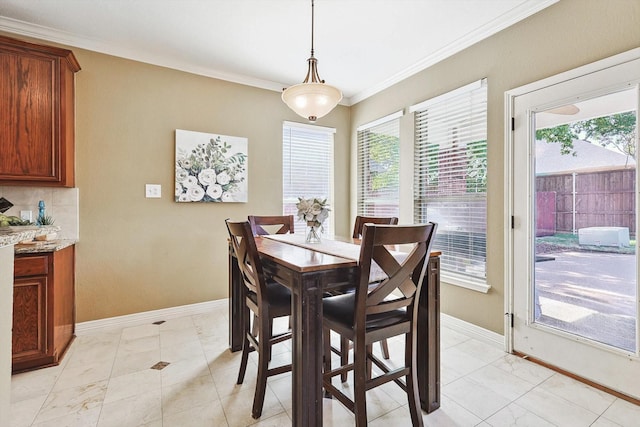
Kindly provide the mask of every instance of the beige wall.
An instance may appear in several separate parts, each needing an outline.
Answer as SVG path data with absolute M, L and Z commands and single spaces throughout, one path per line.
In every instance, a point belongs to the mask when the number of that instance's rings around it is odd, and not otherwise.
M 77 186 L 80 190 L 80 243 L 77 248 L 77 300 L 78 322 L 224 298 L 228 295 L 227 255 L 225 218 L 241 219 L 250 214 L 281 214 L 282 186 L 282 120 L 303 122 L 281 102 L 279 93 L 240 85 L 82 50 L 73 49 L 83 69 L 76 76 L 76 160 Z M 248 203 L 174 203 L 174 129 L 180 129 L 247 137 L 249 154 L 248 184 L 249 188 Z M 345 107 L 340 107 L 317 124 L 335 127 L 336 183 L 347 182 L 349 110 Z M 162 184 L 162 199 L 145 199 L 144 192 L 145 183 Z M 343 195 L 333 204 L 337 216 L 348 214 L 348 200 Z M 337 232 L 344 232 L 349 226 L 337 223 Z
M 492 287 L 488 294 L 481 293 L 446 284 L 441 285 L 441 307 L 445 313 L 499 333 L 503 333 L 504 311 L 504 263 L 505 213 L 504 104 L 504 91 L 640 46 L 640 3 L 636 0 L 561 0 L 560 2 L 517 24 L 439 63 L 352 107 L 351 136 L 353 154 L 356 146 L 356 127 L 403 108 L 407 109 L 401 123 L 403 173 L 401 185 L 404 190 L 401 216 L 404 221 L 412 221 L 411 181 L 413 130 L 413 115 L 408 113 L 407 107 L 484 77 L 488 78 L 488 195 L 487 281 Z M 350 187 L 355 191 L 354 173 Z
M 283 120 L 303 122 L 281 102 L 279 93 L 230 83 L 78 49 L 72 48 L 83 68 L 77 75 L 76 117 L 76 173 L 80 204 L 80 242 L 77 247 L 77 318 L 79 322 L 211 300 L 227 298 L 227 261 L 224 218 L 245 218 L 248 213 L 273 214 L 281 212 L 281 126 Z M 555 5 L 350 108 L 340 106 L 317 124 L 338 128 L 335 137 L 336 200 L 333 207 L 337 217 L 336 234 L 350 235 L 350 219 L 354 214 L 354 165 L 350 158 L 356 144 L 356 126 L 487 76 L 489 89 L 488 133 L 489 143 L 488 281 L 493 287 L 487 295 L 443 283 L 441 303 L 444 312 L 497 332 L 502 333 L 504 306 L 504 142 L 503 97 L 506 90 L 639 46 L 640 42 L 640 3 L 636 0 L 562 0 Z M 177 204 L 173 200 L 174 129 L 181 129 L 247 137 L 249 141 L 249 202 L 245 204 Z M 411 222 L 412 117 L 408 114 L 401 118 L 403 207 L 401 222 Z M 144 199 L 145 183 L 162 184 L 162 199 Z
M 245 219 L 248 214 L 281 214 L 282 186 L 282 122 L 286 120 L 307 123 L 287 108 L 277 92 L 240 85 L 71 47 L 83 70 L 76 74 L 76 186 L 79 192 L 79 238 L 76 266 L 77 322 L 86 321 L 224 298 L 228 295 L 227 255 L 225 218 Z M 174 203 L 175 129 L 180 129 L 247 137 L 249 154 L 249 203 Z M 337 215 L 336 233 L 349 234 L 349 195 L 342 190 L 348 181 L 349 155 L 349 108 L 340 106 L 316 124 L 336 128 L 335 145 L 336 200 L 332 207 Z M 147 183 L 162 184 L 162 199 L 145 199 L 144 188 Z

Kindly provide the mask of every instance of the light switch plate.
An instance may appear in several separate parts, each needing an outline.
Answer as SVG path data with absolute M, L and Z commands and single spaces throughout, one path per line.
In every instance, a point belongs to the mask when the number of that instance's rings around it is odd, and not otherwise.
M 161 185 L 159 184 L 146 184 L 145 187 L 145 197 L 148 198 L 161 198 Z

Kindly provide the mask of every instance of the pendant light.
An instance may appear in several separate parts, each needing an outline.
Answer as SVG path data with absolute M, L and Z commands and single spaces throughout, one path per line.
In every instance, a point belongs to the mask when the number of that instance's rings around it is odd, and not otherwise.
M 338 103 L 342 98 L 342 94 L 340 90 L 333 86 L 325 84 L 324 80 L 320 79 L 317 69 L 317 60 L 314 56 L 314 0 L 311 0 L 312 13 L 311 34 L 311 55 L 308 59 L 308 71 L 303 83 L 295 85 L 285 89 L 282 94 L 282 100 L 297 114 L 313 122 L 329 113 Z

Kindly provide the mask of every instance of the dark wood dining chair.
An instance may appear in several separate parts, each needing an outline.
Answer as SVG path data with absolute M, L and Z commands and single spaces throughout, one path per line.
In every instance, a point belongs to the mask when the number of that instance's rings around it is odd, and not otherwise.
M 353 236 L 351 237 L 359 239 L 362 235 L 363 227 L 365 223 L 394 225 L 398 223 L 398 217 L 378 217 L 356 216 L 354 225 Z M 380 344 L 383 357 L 388 360 L 390 357 L 387 340 L 381 340 Z M 343 363 L 346 363 L 348 356 L 348 352 L 342 352 Z M 347 340 L 345 338 L 341 346 L 345 348 Z M 346 381 L 346 376 L 343 376 L 343 381 Z
M 254 235 L 281 234 L 294 233 L 294 219 L 293 215 L 271 216 L 267 216 L 249 215 L 248 218 Z M 268 230 L 275 230 L 271 232 Z
M 379 224 L 388 224 L 393 225 L 398 224 L 398 217 L 374 217 L 360 216 L 356 216 L 354 226 L 353 234 L 352 238 L 361 238 L 364 224 L 366 223 Z
M 237 258 L 239 268 L 243 282 L 244 319 L 250 319 L 249 311 L 254 312 L 254 323 L 258 326 L 252 330 L 247 320 L 243 326 L 244 332 L 241 362 L 237 381 L 238 385 L 243 382 L 247 367 L 249 352 L 258 351 L 258 367 L 257 380 L 252 411 L 252 416 L 256 419 L 261 416 L 265 395 L 267 378 L 272 376 L 291 371 L 291 364 L 269 368 L 269 362 L 272 345 L 291 339 L 291 331 L 274 335 L 272 331 L 273 319 L 291 315 L 291 294 L 287 288 L 265 276 L 259 256 L 254 236 L 249 221 L 235 222 L 226 220 L 231 246 Z
M 249 215 L 248 218 L 254 236 L 273 234 L 294 234 L 294 219 L 293 215 L 269 216 Z M 291 318 L 289 324 L 291 330 Z
M 355 282 L 356 292 L 323 298 L 323 320 L 324 362 L 323 385 L 328 394 L 335 397 L 355 414 L 356 426 L 367 426 L 366 391 L 394 380 L 407 394 L 413 427 L 423 425 L 417 379 L 416 352 L 416 330 L 418 307 L 417 301 L 424 279 L 433 238 L 437 225 L 433 223 L 415 225 L 378 225 L 368 224 L 364 226 L 359 262 L 360 273 Z M 391 368 L 373 354 L 372 343 L 399 335 L 405 335 L 405 351 L 404 366 Z M 330 336 L 331 330 L 354 343 L 353 362 L 332 369 Z M 354 385 L 353 400 L 332 383 L 332 378 L 353 370 Z M 374 262 L 388 276 L 374 287 L 370 286 L 369 278 Z M 387 245 L 412 245 L 411 251 L 401 260 L 396 259 Z M 374 376 L 372 364 L 376 365 L 383 374 Z

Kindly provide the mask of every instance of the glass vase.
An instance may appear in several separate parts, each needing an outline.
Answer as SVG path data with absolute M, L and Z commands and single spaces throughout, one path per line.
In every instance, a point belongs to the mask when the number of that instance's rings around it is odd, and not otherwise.
M 306 243 L 320 243 L 321 241 L 321 235 L 320 226 L 313 222 L 308 222 L 307 225 L 306 236 L 306 240 L 305 238 Z

